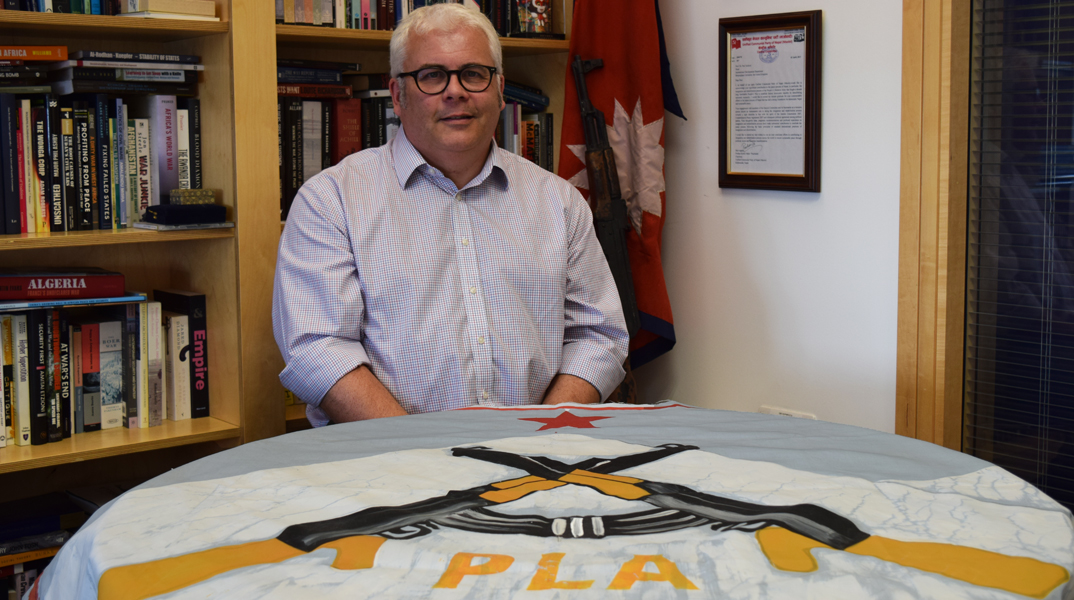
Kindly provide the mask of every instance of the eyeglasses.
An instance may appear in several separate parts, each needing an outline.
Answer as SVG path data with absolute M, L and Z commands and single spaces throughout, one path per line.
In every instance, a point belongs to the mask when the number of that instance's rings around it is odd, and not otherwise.
M 452 75 L 456 75 L 461 86 L 467 91 L 474 93 L 484 92 L 490 86 L 493 76 L 497 71 L 495 67 L 479 65 L 467 65 L 461 69 L 455 70 L 448 70 L 441 67 L 429 67 L 410 72 L 400 73 L 399 77 L 408 76 L 413 78 L 419 90 L 427 95 L 434 95 L 442 93 L 447 87 Z

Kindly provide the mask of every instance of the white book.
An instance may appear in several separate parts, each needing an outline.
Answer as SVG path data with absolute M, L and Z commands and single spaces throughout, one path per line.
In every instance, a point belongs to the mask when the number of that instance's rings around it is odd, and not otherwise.
M 346 13 L 345 6 L 346 0 L 334 0 L 334 28 L 346 28 Z
M 123 365 L 122 354 L 123 322 L 119 321 L 108 321 L 99 323 L 101 428 L 108 429 L 122 427 L 126 409 L 123 396 Z
M 150 11 L 157 11 L 214 17 L 216 8 L 215 3 L 211 0 L 126 0 L 121 3 L 121 13 L 130 13 Z
M 136 361 L 136 396 L 137 408 L 139 420 L 137 424 L 137 428 L 148 428 L 150 420 L 149 415 L 149 388 L 148 349 L 149 345 L 148 334 L 148 301 L 137 304 L 138 316 L 138 338 L 135 357 Z
M 163 375 L 164 367 L 163 358 L 162 325 L 161 306 L 160 302 L 151 301 L 145 303 L 146 317 L 143 327 L 145 333 L 143 338 L 146 342 L 146 350 L 142 353 L 146 358 L 147 395 L 145 404 L 140 406 L 145 408 L 147 417 L 145 427 L 153 427 L 161 425 L 164 417 L 164 384 Z
M 127 138 L 125 147 L 127 164 L 128 182 L 127 206 L 125 210 L 127 225 L 132 225 L 139 220 L 138 181 L 138 166 L 136 146 L 136 125 L 134 119 L 130 119 L 128 114 L 127 120 Z M 127 114 L 126 108 L 124 104 L 125 114 Z
M 25 446 L 31 445 L 30 437 L 31 431 L 30 387 L 29 376 L 30 375 L 28 337 L 28 322 L 25 314 L 12 315 L 12 340 L 14 357 L 13 368 L 13 381 L 14 401 L 13 408 L 15 423 L 16 445 Z
M 150 205 L 154 195 L 153 160 L 150 143 L 150 124 L 148 119 L 142 118 L 135 118 L 135 155 L 137 175 L 137 209 L 132 217 L 132 221 L 139 221 Z
M 180 109 L 176 111 L 177 119 L 178 175 L 178 184 L 180 189 L 191 189 L 190 157 L 189 120 L 189 111 L 186 109 Z
M 143 12 L 123 13 L 115 16 L 124 17 L 141 18 L 164 19 L 188 20 L 195 21 L 208 21 L 217 22 L 221 20 L 217 17 L 212 17 L 200 15 L 193 15 L 177 13 L 150 11 L 141 11 Z
M 117 99 L 116 139 L 115 158 L 117 171 L 114 177 L 119 191 L 116 201 L 116 216 L 120 225 L 129 226 L 129 206 L 130 202 L 129 167 L 127 143 L 129 138 L 128 133 L 127 105 L 121 99 Z
M 117 69 L 157 69 L 180 70 L 191 70 L 200 71 L 205 69 L 204 64 L 193 64 L 169 62 L 151 62 L 104 60 L 93 60 L 79 59 L 54 62 L 47 65 L 49 70 L 55 70 L 76 67 L 110 68 Z
M 179 188 L 178 151 L 176 115 L 177 109 L 176 95 L 152 95 L 138 98 L 130 98 L 131 109 L 137 117 L 149 119 L 149 147 L 151 155 L 151 171 L 153 183 L 153 193 L 150 198 L 150 205 L 162 204 L 162 198 L 167 198 L 171 190 Z
M 176 421 L 190 419 L 191 415 L 190 372 L 190 336 L 188 316 L 163 310 L 162 314 L 166 323 L 168 352 L 167 371 L 168 392 L 167 397 L 167 418 Z
M 14 355 L 12 339 L 13 335 L 12 330 L 11 315 L 0 315 L 0 352 L 4 356 L 1 362 L 2 368 L 2 376 L 5 380 L 13 376 L 13 359 Z M 5 426 L 3 434 L 6 439 L 5 445 L 13 445 L 15 441 L 13 405 L 14 399 L 13 388 L 9 385 L 3 385 L 4 404 L 2 408 L 4 415 Z

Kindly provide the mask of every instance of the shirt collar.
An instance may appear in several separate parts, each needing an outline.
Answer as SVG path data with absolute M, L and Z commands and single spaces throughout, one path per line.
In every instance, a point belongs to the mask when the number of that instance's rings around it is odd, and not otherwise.
M 405 189 L 408 183 L 416 172 L 425 171 L 440 175 L 432 179 L 442 179 L 453 186 L 450 181 L 424 159 L 420 153 L 409 141 L 405 134 L 404 128 L 400 127 L 393 140 L 391 150 L 395 171 L 400 188 Z M 493 140 L 489 154 L 482 169 L 476 177 L 462 189 L 475 187 L 481 184 L 492 175 L 496 174 L 496 179 L 506 188 L 508 184 L 505 167 L 495 140 Z

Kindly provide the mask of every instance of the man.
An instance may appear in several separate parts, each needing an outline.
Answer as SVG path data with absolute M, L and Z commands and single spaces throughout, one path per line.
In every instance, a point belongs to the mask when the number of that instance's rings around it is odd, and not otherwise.
M 594 232 L 589 208 L 572 185 L 492 143 L 503 103 L 502 52 L 498 37 L 485 16 L 456 4 L 437 4 L 411 12 L 393 34 L 390 48 L 392 100 L 402 126 L 392 144 L 358 153 L 307 181 L 291 208 L 281 243 L 275 281 L 273 316 L 275 337 L 287 364 L 280 377 L 284 385 L 308 404 L 307 415 L 313 426 L 477 405 L 495 406 L 571 402 L 600 402 L 621 382 L 628 341 L 618 294 Z

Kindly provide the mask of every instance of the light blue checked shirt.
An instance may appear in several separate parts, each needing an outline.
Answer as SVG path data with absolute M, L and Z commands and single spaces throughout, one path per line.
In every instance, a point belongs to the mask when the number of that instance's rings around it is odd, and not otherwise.
M 347 373 L 366 363 L 409 414 L 471 406 L 509 406 L 539 403 L 556 373 L 575 375 L 593 384 L 605 399 L 622 379 L 628 339 L 618 293 L 593 229 L 591 213 L 583 198 L 568 182 L 494 145 L 480 174 L 461 189 L 422 158 L 401 129 L 392 144 L 354 154 L 305 182 L 290 210 L 280 246 L 273 299 L 273 331 L 286 363 L 280 381 L 307 404 L 307 416 L 315 427 L 329 422 L 319 403 L 332 386 Z

